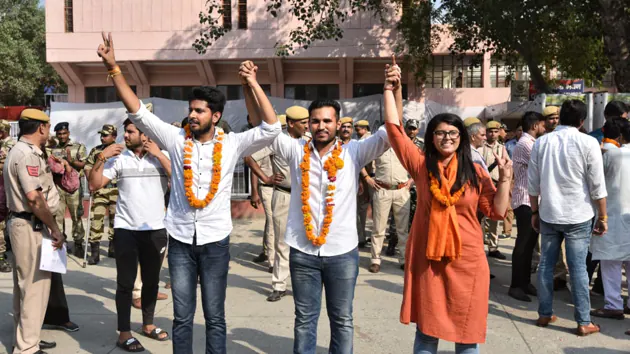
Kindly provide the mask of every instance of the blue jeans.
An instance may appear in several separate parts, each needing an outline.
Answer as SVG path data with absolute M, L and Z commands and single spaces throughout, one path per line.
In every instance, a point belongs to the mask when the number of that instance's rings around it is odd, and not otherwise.
M 321 308 L 322 290 L 322 284 L 325 289 L 327 310 L 330 322 L 331 338 L 329 349 L 329 354 L 349 354 L 353 352 L 353 300 L 358 271 L 359 254 L 358 247 L 347 253 L 338 256 L 324 257 L 306 254 L 291 247 L 290 254 L 290 270 L 295 306 L 294 345 L 294 354 L 315 354 L 317 345 L 317 326 Z
M 438 345 L 439 339 L 434 337 L 429 336 L 424 334 L 417 328 L 414 344 L 413 354 L 438 354 Z M 465 344 L 455 343 L 455 354 L 479 354 L 479 349 L 478 344 Z
M 220 241 L 199 246 L 182 243 L 171 237 L 169 242 L 168 261 L 172 287 L 174 314 L 172 334 L 173 352 L 177 354 L 193 354 L 193 323 L 196 306 L 196 292 L 198 280 L 200 279 L 202 303 L 206 328 L 206 354 L 226 354 L 226 327 L 224 306 L 226 294 L 227 277 L 230 258 L 229 236 Z
M 569 270 L 571 286 L 571 291 L 574 307 L 574 316 L 578 325 L 587 325 L 591 323 L 590 312 L 590 305 L 589 282 L 586 262 L 593 226 L 592 220 L 578 224 L 572 224 L 564 225 L 547 223 L 541 220 L 540 224 L 541 232 L 541 258 L 538 273 L 538 291 L 539 307 L 538 312 L 540 317 L 551 317 L 553 313 L 553 276 L 554 268 L 558 259 L 561 245 L 564 239 L 565 243 L 567 264 Z

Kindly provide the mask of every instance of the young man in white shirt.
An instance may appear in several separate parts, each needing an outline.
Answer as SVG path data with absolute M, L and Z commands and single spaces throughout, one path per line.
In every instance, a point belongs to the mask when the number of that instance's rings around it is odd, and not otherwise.
M 545 327 L 556 320 L 553 310 L 553 271 L 558 258 L 562 240 L 566 242 L 567 261 L 569 269 L 578 335 L 583 336 L 599 332 L 600 328 L 591 322 L 589 288 L 586 261 L 591 235 L 602 236 L 607 230 L 606 198 L 607 194 L 605 182 L 601 150 L 596 139 L 579 131 L 587 116 L 586 104 L 577 100 L 564 101 L 560 113 L 560 125 L 552 132 L 537 139 L 532 149 L 528 170 L 528 185 L 532 214 L 532 226 L 541 233 L 541 260 L 538 273 L 539 318 L 537 322 L 538 326 Z M 593 219 L 597 214 L 597 220 L 593 228 Z
M 222 92 L 213 87 L 202 87 L 193 89 L 189 102 L 188 128 L 184 129 L 177 128 L 161 120 L 145 108 L 127 83 L 115 60 L 113 42 L 111 34 L 107 37 L 103 34 L 104 44 L 100 45 L 97 52 L 102 58 L 119 96 L 128 110 L 131 121 L 151 139 L 168 151 L 172 165 L 171 194 L 165 224 L 170 237 L 168 258 L 174 304 L 173 339 L 173 350 L 175 354 L 193 354 L 193 323 L 196 304 L 196 288 L 199 279 L 206 326 L 206 353 L 226 353 L 226 328 L 224 307 L 230 256 L 229 251 L 229 235 L 232 230 L 231 207 L 231 191 L 234 168 L 240 159 L 253 153 L 270 144 L 282 130 L 272 106 L 256 79 L 257 67 L 250 61 L 242 63 L 238 74 L 246 96 L 263 119 L 262 123 L 252 120 L 254 128 L 242 133 L 226 133 L 218 127 L 226 101 Z
M 117 346 L 129 351 L 137 351 L 143 348 L 139 341 L 132 336 L 130 326 L 132 299 L 132 293 L 139 263 L 142 282 L 142 291 L 143 335 L 161 341 L 169 339 L 169 334 L 153 324 L 153 320 L 158 291 L 159 275 L 167 244 L 168 236 L 163 222 L 165 214 L 165 197 L 171 172 L 171 164 L 169 158 L 128 119 L 124 123 L 125 132 L 124 136 L 127 149 L 123 150 L 121 145 L 113 144 L 97 155 L 95 163 L 89 176 L 89 186 L 92 191 L 101 189 L 112 180 L 117 180 L 118 194 L 114 224 L 117 278 L 116 303 L 119 335 Z
M 316 100 L 309 106 L 309 127 L 313 137 L 312 141 L 294 139 L 286 135 L 279 135 L 272 145 L 274 152 L 288 162 L 291 172 L 291 195 L 285 241 L 290 247 L 290 271 L 295 305 L 294 352 L 304 354 L 315 353 L 318 321 L 321 308 L 322 286 L 326 289 L 326 301 L 331 330 L 330 353 L 351 353 L 353 346 L 353 328 L 352 305 L 358 270 L 359 255 L 356 216 L 357 208 L 358 176 L 364 165 L 378 157 L 390 147 L 384 127 L 370 137 L 360 141 L 352 140 L 344 145 L 337 137 L 341 124 L 339 103 L 332 100 Z

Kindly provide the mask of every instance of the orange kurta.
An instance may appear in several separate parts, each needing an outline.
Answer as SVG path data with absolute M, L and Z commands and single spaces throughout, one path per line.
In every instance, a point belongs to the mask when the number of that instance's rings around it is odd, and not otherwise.
M 429 261 L 426 256 L 427 238 L 432 195 L 429 189 L 430 182 L 426 168 L 424 155 L 418 148 L 405 134 L 401 126 L 386 124 L 390 143 L 400 160 L 417 184 L 417 206 L 406 247 L 403 301 L 399 320 L 406 325 L 413 321 L 424 334 L 457 343 L 471 344 L 485 342 L 487 322 L 489 293 L 489 268 L 485 253 L 482 232 L 477 216 L 477 209 L 493 219 L 500 220 L 504 217 L 494 212 L 493 203 L 496 190 L 489 176 L 481 166 L 476 165 L 480 189 L 468 188 L 456 205 L 457 219 L 462 244 L 461 259 L 451 262 L 439 261 Z

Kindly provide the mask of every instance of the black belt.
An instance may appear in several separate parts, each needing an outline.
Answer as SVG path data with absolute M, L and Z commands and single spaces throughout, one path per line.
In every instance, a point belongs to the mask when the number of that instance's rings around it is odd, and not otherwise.
M 282 191 L 289 193 L 291 193 L 291 188 L 282 187 L 277 185 L 276 184 L 275 188 Z
M 10 212 L 10 217 L 23 219 L 29 221 L 31 221 L 33 217 L 34 214 L 29 212 Z
M 273 188 L 274 186 L 275 185 L 267 184 L 260 184 L 261 187 L 269 187 Z

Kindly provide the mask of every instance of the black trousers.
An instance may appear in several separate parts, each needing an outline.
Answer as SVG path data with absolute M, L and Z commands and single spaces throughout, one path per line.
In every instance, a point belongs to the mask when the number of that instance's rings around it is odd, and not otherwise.
M 49 325 L 63 325 L 70 322 L 69 311 L 64 289 L 62 278 L 62 274 L 51 272 L 51 279 L 50 294 L 45 316 L 44 324 Z
M 518 232 L 512 256 L 512 273 L 511 288 L 526 288 L 531 282 L 531 266 L 534 249 L 538 240 L 539 234 L 533 228 L 531 224 L 532 214 L 531 206 L 522 205 L 513 210 L 516 218 Z
M 143 325 L 153 324 L 153 320 L 158 291 L 159 276 L 162 263 L 166 250 L 168 237 L 165 229 L 146 231 L 135 231 L 117 228 L 114 232 L 114 240 L 117 274 L 117 288 L 115 297 L 118 319 L 118 331 L 123 332 L 130 331 L 130 322 L 133 288 L 137 271 L 138 262 L 140 266 L 140 271 L 143 284 L 141 293 L 142 303 Z

